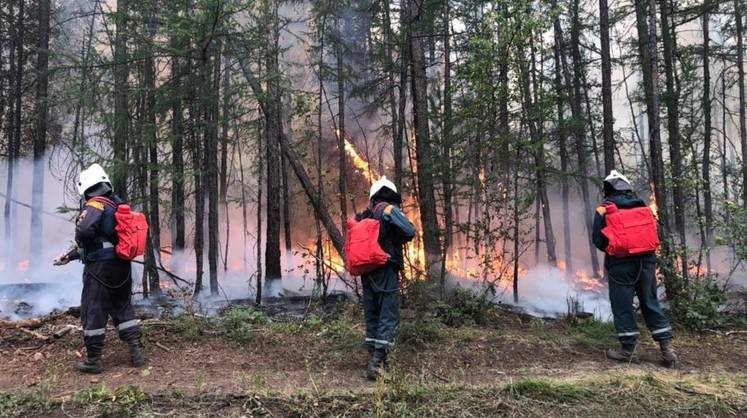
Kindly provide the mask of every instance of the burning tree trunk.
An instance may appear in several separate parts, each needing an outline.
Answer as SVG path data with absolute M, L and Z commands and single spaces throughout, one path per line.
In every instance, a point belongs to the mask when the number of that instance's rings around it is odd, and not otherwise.
M 304 168 L 300 159 L 291 146 L 281 127 L 279 139 L 282 152 L 284 153 L 300 184 L 315 211 L 317 217 L 323 224 L 337 252 L 344 260 L 344 239 L 340 231 L 334 223 L 327 207 L 321 196 L 315 188 Z M 263 112 L 279 112 L 280 104 L 275 97 L 264 92 L 254 74 L 246 58 L 248 54 L 244 45 L 233 45 L 237 53 L 233 55 L 238 58 L 242 72 Z
M 38 5 L 38 27 L 36 77 L 35 123 L 33 152 L 34 164 L 33 173 L 32 204 L 34 208 L 31 213 L 30 253 L 33 259 L 38 259 L 43 253 L 43 222 L 42 217 L 44 189 L 44 176 L 48 109 L 47 96 L 49 76 L 48 78 L 50 0 L 39 0 Z
M 411 67 L 412 81 L 414 131 L 416 150 L 419 206 L 422 225 L 426 267 L 430 279 L 435 280 L 441 276 L 438 271 L 440 267 L 441 247 L 439 240 L 439 230 L 436 209 L 433 175 L 433 157 L 431 148 L 428 116 L 427 79 L 425 53 L 422 43 L 426 24 L 423 5 L 410 0 L 408 5 L 410 29 L 409 42 L 412 63 Z M 440 287 L 443 291 L 443 282 Z

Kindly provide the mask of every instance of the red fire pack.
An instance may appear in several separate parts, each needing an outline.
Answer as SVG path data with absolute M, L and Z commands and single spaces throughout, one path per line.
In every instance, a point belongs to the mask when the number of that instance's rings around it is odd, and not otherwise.
M 389 256 L 381 247 L 378 240 L 381 225 L 379 220 L 374 218 L 367 218 L 360 221 L 353 219 L 349 219 L 347 223 L 348 229 L 345 245 L 345 250 L 347 258 L 347 269 L 351 275 L 358 276 L 372 272 L 384 266 L 388 262 Z
M 128 261 L 144 254 L 146 245 L 148 230 L 148 224 L 146 218 L 143 213 L 131 210 L 130 206 L 126 204 L 115 204 L 112 200 L 99 196 L 92 199 L 116 209 L 115 215 L 115 219 L 117 223 L 115 229 L 118 238 L 118 242 L 115 248 L 115 252 L 119 258 Z
M 656 252 L 660 244 L 656 220 L 651 209 L 647 206 L 627 209 L 620 209 L 614 204 L 607 204 L 605 215 L 606 227 L 602 229 L 602 233 L 608 238 L 609 243 L 606 249 L 607 254 L 617 257 L 625 257 Z

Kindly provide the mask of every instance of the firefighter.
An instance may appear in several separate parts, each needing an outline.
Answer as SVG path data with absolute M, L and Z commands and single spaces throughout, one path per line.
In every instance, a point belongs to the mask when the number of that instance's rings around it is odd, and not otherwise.
M 380 374 L 389 352 L 393 347 L 400 320 L 400 296 L 399 273 L 404 267 L 403 246 L 415 237 L 415 228 L 398 206 L 403 202 L 395 185 L 384 176 L 373 184 L 370 189 L 370 203 L 367 209 L 356 217 L 357 222 L 367 218 L 377 219 L 381 222 L 379 240 L 380 247 L 389 255 L 389 260 L 383 267 L 362 276 L 363 300 L 366 329 L 365 343 L 368 349 L 370 359 L 366 372 L 367 379 L 376 380 Z
M 626 362 L 640 362 L 635 352 L 640 334 L 638 329 L 633 299 L 637 295 L 644 320 L 654 340 L 659 343 L 662 357 L 662 364 L 667 367 L 676 367 L 677 357 L 672 346 L 673 330 L 669 319 L 660 306 L 657 295 L 656 271 L 657 259 L 655 251 L 624 257 L 613 256 L 608 253 L 609 238 L 602 231 L 606 224 L 606 216 L 610 210 L 621 210 L 644 207 L 645 203 L 634 194 L 630 180 L 613 169 L 603 182 L 605 200 L 597 209 L 594 217 L 592 237 L 593 242 L 598 249 L 605 252 L 605 268 L 609 286 L 609 294 L 614 323 L 621 346 L 620 350 L 608 350 L 605 355 L 611 359 Z M 654 221 L 650 234 L 656 234 Z
M 118 258 L 114 248 L 117 242 L 115 212 L 114 208 L 95 199 L 97 197 L 107 198 L 117 204 L 123 203 L 121 199 L 114 193 L 108 176 L 100 165 L 94 164 L 80 173 L 77 187 L 83 202 L 81 211 L 76 221 L 75 237 L 76 245 L 68 252 L 62 254 L 53 260 L 55 265 L 64 265 L 73 260 L 79 259 L 84 263 L 83 284 L 81 299 L 81 320 L 84 330 L 84 339 L 87 355 L 85 360 L 76 364 L 75 368 L 80 372 L 96 374 L 102 372 L 102 355 L 108 318 L 111 317 L 121 340 L 128 344 L 133 367 L 142 367 L 145 363 L 145 357 L 141 339 L 141 329 L 131 304 L 131 293 L 132 283 L 130 262 Z

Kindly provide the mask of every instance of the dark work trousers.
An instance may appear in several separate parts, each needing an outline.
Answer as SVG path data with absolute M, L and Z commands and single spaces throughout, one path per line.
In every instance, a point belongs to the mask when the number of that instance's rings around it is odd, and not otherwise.
M 607 271 L 609 286 L 609 293 L 614 322 L 620 344 L 628 346 L 632 346 L 636 344 L 640 335 L 636 321 L 636 314 L 633 304 L 633 298 L 637 295 L 645 323 L 656 341 L 668 340 L 673 338 L 673 332 L 670 321 L 660 306 L 657 295 L 656 274 L 656 258 L 634 259 L 627 261 L 618 261 L 610 266 Z
M 131 292 L 132 284 L 130 262 L 121 260 L 105 260 L 85 264 L 83 276 L 83 287 L 81 299 L 81 320 L 84 331 L 84 339 L 87 351 L 89 357 L 100 356 L 103 349 L 107 322 L 110 316 L 117 329 L 121 340 L 128 342 L 139 339 L 141 335 L 140 326 L 131 303 Z
M 363 301 L 366 329 L 365 344 L 372 350 L 387 352 L 392 349 L 399 326 L 400 318 L 400 300 L 399 277 L 397 267 L 391 264 L 387 265 L 362 277 L 363 293 Z

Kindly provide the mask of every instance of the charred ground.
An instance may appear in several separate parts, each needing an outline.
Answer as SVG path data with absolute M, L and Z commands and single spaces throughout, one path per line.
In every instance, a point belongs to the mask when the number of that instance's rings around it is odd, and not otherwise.
M 734 328 L 697 332 L 679 330 L 678 346 L 682 361 L 677 371 L 665 370 L 657 365 L 657 349 L 648 339 L 642 348 L 642 365 L 623 365 L 605 361 L 602 349 L 615 343 L 612 325 L 592 320 L 542 320 L 473 304 L 470 311 L 441 304 L 426 311 L 405 309 L 398 347 L 391 357 L 388 378 L 372 384 L 364 379 L 362 370 L 368 356 L 360 341 L 362 322 L 359 306 L 349 301 L 332 310 L 313 310 L 303 319 L 235 306 L 216 319 L 192 315 L 145 321 L 145 340 L 150 358 L 146 369 L 129 368 L 126 347 L 117 341 L 114 330 L 108 332 L 103 375 L 87 376 L 74 372 L 71 367 L 84 351 L 81 338 L 75 331 L 49 343 L 20 329 L 0 329 L 0 354 L 6 359 L 0 379 L 0 416 L 130 415 L 205 416 L 586 416 L 672 416 L 693 415 L 732 416 L 747 413 L 747 334 Z M 77 324 L 77 318 L 68 314 L 47 322 L 35 332 L 44 337 L 69 324 Z

